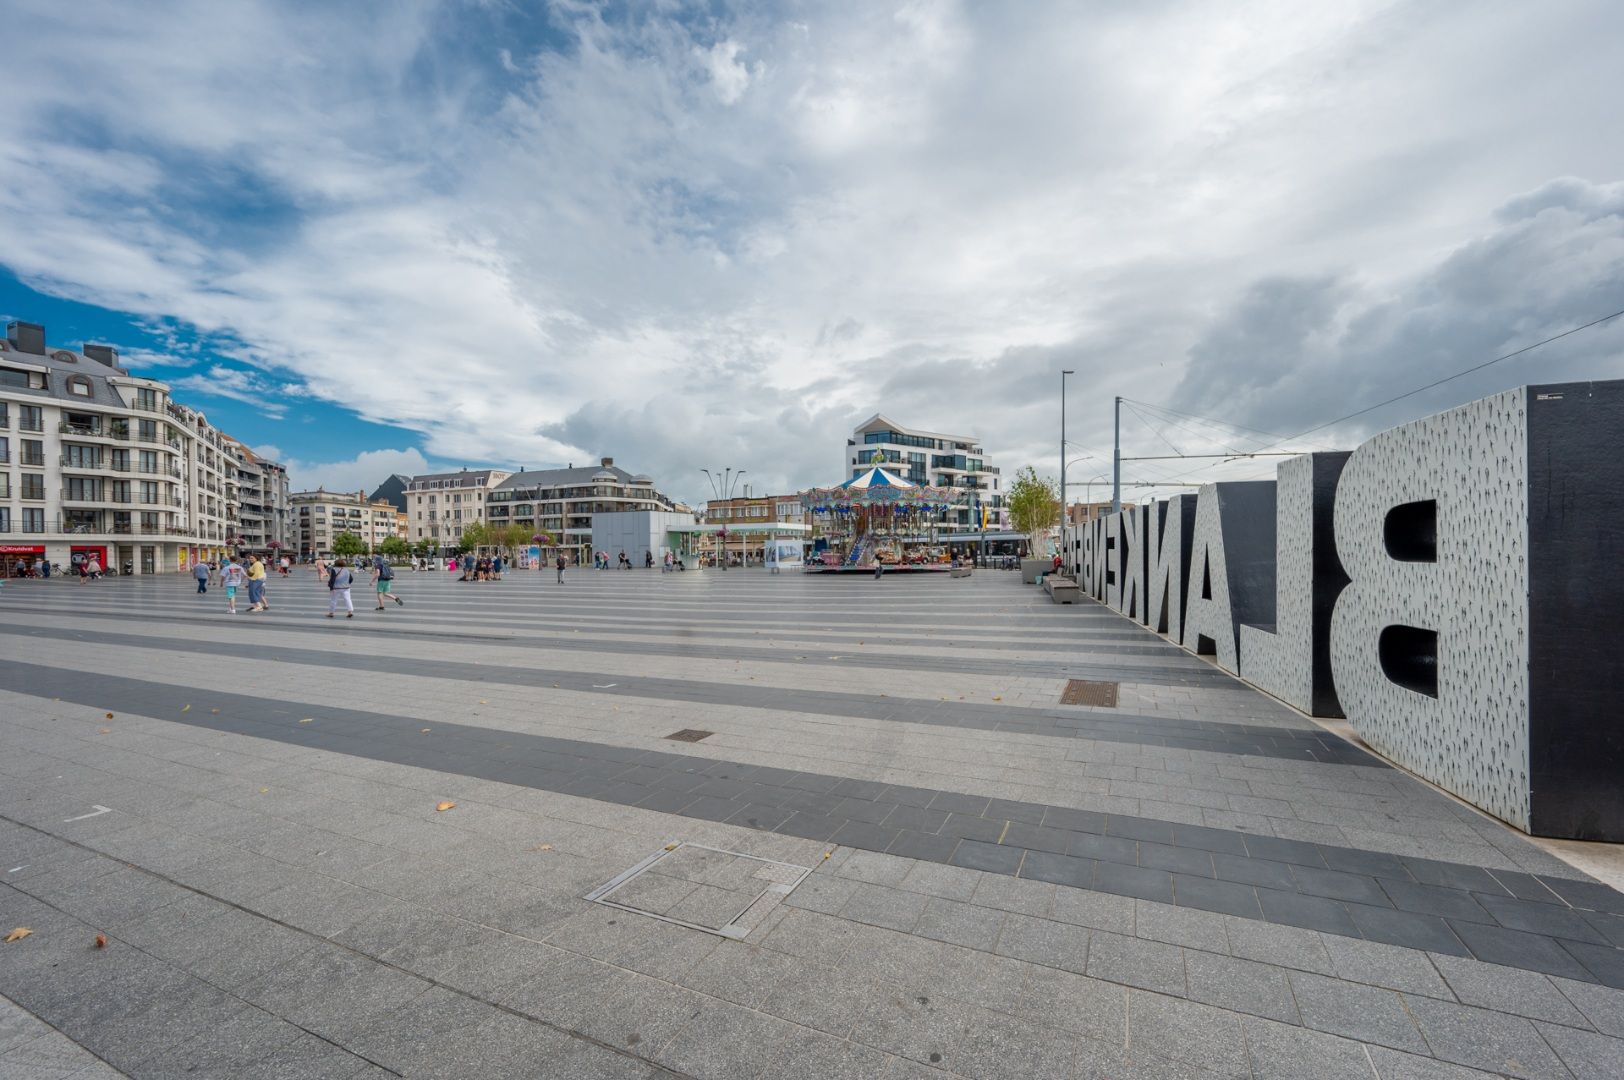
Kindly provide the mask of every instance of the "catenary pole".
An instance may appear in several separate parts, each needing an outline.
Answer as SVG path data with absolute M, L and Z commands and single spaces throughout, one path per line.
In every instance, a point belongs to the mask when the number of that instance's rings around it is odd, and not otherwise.
M 1121 458 L 1120 435 L 1120 417 L 1122 401 L 1122 396 L 1116 396 L 1114 400 L 1113 473 L 1113 488 L 1112 513 L 1118 513 L 1121 509 L 1121 492 L 1120 469 Z

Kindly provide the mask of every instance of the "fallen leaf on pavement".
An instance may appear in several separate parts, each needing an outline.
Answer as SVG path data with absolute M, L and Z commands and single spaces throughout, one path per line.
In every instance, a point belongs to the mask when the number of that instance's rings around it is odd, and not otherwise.
M 302 724 L 305 723 L 309 723 L 313 722 L 313 718 L 304 718 L 298 722 Z
M 114 714 L 111 712 L 107 712 L 105 715 L 106 719 L 110 720 L 114 718 Z
M 428 733 L 432 730 L 429 728 L 425 728 L 421 729 L 422 733 Z
M 107 939 L 105 935 L 101 934 L 97 934 L 95 938 L 95 948 L 102 949 L 106 947 L 107 943 Z
M 20 940 L 34 933 L 30 928 L 24 927 L 17 927 L 8 933 L 3 940 L 5 943 L 9 943 Z
M 456 805 L 454 801 L 444 800 L 437 804 L 436 809 L 439 813 L 455 807 Z
M 553 845 L 544 843 L 533 847 L 529 850 L 538 852 L 543 851 L 548 851 L 553 850 Z
M 999 695 L 995 695 L 993 698 L 994 701 L 1001 701 L 1003 696 Z
M 191 707 L 190 704 L 186 704 L 181 711 L 184 713 L 189 712 Z
M 261 794 L 269 793 L 270 788 L 261 788 L 260 791 Z
M 211 709 L 211 713 L 214 714 L 219 714 L 220 710 L 217 708 L 213 708 L 215 709 Z
M 98 729 L 98 733 L 105 734 L 112 733 L 112 728 L 103 728 Z
M 484 699 L 481 699 L 477 702 L 482 705 L 487 704 L 488 704 L 488 701 Z

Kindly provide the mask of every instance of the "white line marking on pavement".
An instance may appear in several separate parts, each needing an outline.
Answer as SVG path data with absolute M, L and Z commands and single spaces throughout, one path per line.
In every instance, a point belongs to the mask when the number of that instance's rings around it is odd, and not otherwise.
M 27 864 L 24 864 L 19 866 L 11 868 L 7 873 L 15 873 L 21 870 L 26 868 Z
M 93 804 L 93 811 L 89 813 L 75 817 L 64 819 L 64 823 L 73 822 L 86 819 L 97 816 L 105 813 L 112 812 L 110 808 L 105 807 L 98 804 Z

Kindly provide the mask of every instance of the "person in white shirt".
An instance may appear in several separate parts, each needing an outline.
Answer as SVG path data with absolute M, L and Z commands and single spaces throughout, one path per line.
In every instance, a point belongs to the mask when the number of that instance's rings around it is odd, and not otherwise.
M 220 570 L 220 580 L 225 589 L 228 605 L 228 613 L 237 614 L 236 603 L 237 589 L 246 583 L 247 577 L 246 572 L 237 562 L 234 556 L 228 556 L 226 562 Z

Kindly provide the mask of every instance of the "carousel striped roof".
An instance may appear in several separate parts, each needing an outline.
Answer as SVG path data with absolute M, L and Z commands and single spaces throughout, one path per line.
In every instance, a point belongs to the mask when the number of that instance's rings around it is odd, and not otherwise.
M 912 483 L 880 467 L 876 466 L 838 486 L 853 490 L 864 490 L 872 488 L 889 487 L 906 489 L 916 487 Z

